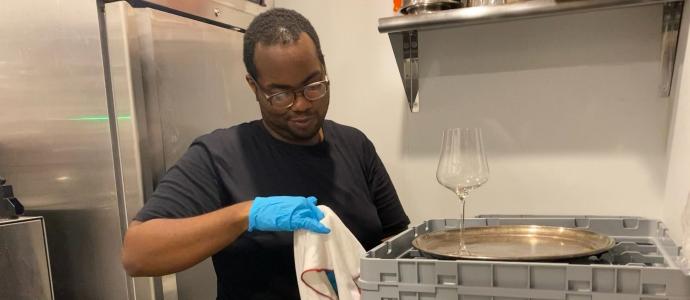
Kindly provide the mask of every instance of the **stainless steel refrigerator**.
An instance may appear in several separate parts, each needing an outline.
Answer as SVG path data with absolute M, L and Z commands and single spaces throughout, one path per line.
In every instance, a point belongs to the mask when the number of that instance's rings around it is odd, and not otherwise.
M 0 6 L 0 99 L 0 173 L 14 186 L 16 195 L 26 207 L 28 214 L 45 217 L 55 299 L 215 299 L 215 275 L 209 260 L 189 270 L 162 278 L 129 278 L 119 262 L 122 239 L 128 223 L 150 195 L 161 176 L 182 154 L 194 138 L 210 131 L 260 117 L 254 99 L 244 80 L 245 71 L 241 57 L 243 31 L 254 16 L 272 6 L 272 1 L 227 0 L 199 1 L 166 0 L 96 1 L 87 0 L 53 1 L 26 0 L 5 3 Z

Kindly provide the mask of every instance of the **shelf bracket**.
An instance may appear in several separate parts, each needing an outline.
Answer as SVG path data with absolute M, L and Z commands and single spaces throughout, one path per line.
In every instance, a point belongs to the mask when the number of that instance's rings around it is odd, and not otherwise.
M 411 112 L 419 112 L 419 99 L 418 95 L 419 87 L 419 68 L 418 45 L 418 31 L 412 30 L 408 31 L 394 32 L 389 34 L 389 37 L 397 64 L 406 95 L 409 106 Z
M 671 93 L 674 71 L 678 40 L 683 8 L 683 1 L 673 2 L 665 3 L 663 9 L 662 41 L 661 54 L 661 70 L 660 91 L 660 95 L 664 97 L 669 97 Z

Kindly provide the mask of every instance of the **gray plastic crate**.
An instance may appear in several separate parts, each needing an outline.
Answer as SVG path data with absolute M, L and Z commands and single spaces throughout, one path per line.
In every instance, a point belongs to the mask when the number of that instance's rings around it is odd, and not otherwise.
M 600 256 L 555 263 L 491 261 L 443 260 L 422 257 L 411 245 L 412 240 L 419 234 L 458 227 L 458 220 L 431 220 L 407 230 L 369 251 L 361 260 L 361 273 L 358 284 L 361 290 L 363 300 L 417 300 L 446 299 L 471 300 L 523 300 L 542 299 L 575 300 L 640 300 L 663 299 L 671 300 L 690 299 L 690 276 L 686 276 L 677 264 L 681 249 L 672 241 L 664 224 L 660 221 L 633 217 L 488 215 L 466 220 L 466 226 L 471 227 L 502 225 L 544 225 L 586 229 L 614 237 L 617 244 L 612 250 Z

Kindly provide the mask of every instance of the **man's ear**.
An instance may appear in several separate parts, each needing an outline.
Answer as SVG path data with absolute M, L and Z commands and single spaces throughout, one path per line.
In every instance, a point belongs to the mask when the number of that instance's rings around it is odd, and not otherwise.
M 255 82 L 249 74 L 246 74 L 245 77 L 245 79 L 250 87 L 255 94 L 257 91 L 256 83 Z
M 249 74 L 245 74 L 245 79 L 247 83 L 252 90 L 254 92 L 256 101 L 259 101 L 259 99 L 257 91 L 257 87 L 255 82 Z

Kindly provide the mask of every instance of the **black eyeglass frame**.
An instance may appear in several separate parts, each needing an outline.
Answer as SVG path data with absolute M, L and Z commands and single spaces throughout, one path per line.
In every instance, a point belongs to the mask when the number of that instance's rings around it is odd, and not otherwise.
M 259 84 L 257 80 L 250 75 L 251 80 L 253 81 L 259 92 L 263 95 L 266 100 L 272 107 L 276 107 L 273 103 L 272 98 L 282 94 L 292 94 L 292 101 L 287 106 L 281 107 L 277 107 L 283 109 L 288 109 L 292 107 L 297 99 L 297 94 L 301 93 L 304 98 L 311 102 L 314 102 L 318 100 L 323 98 L 329 91 L 330 86 L 330 82 L 328 78 L 328 75 L 324 75 L 324 80 L 322 80 L 310 83 L 298 88 L 283 91 L 271 94 L 266 94 L 263 89 Z M 313 98 L 308 97 L 304 92 L 305 89 L 315 86 L 319 86 L 320 85 L 324 85 L 325 87 L 323 94 L 317 97 Z

